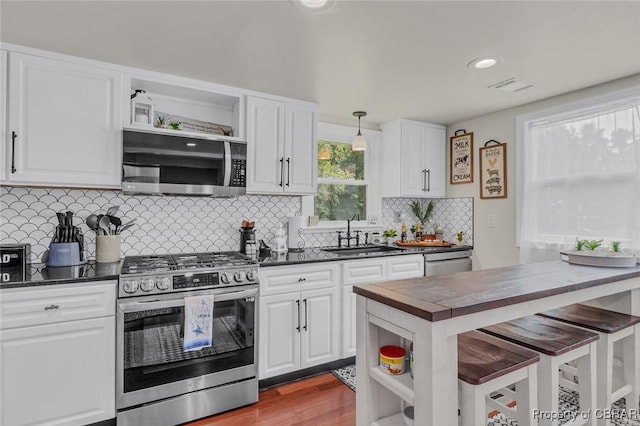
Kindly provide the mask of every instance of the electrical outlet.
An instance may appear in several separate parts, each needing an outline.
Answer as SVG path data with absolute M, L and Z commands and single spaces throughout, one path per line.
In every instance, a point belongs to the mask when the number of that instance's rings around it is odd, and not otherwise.
M 378 217 L 376 216 L 369 216 L 368 219 L 368 223 L 372 225 L 376 225 L 378 221 Z
M 496 215 L 494 214 L 489 214 L 488 217 L 488 227 L 491 228 L 495 228 L 496 226 Z

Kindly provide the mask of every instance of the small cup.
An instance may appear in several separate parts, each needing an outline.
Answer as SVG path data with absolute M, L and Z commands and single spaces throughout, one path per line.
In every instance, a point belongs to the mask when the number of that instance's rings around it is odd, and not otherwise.
M 96 238 L 96 262 L 101 263 L 120 262 L 121 250 L 121 235 L 98 235 Z

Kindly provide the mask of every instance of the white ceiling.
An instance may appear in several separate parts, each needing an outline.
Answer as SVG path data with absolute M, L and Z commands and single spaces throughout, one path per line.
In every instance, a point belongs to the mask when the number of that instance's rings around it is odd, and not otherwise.
M 2 41 L 221 83 L 273 94 L 319 102 L 321 121 L 357 125 L 352 111 L 367 110 L 362 126 L 377 128 L 378 124 L 398 117 L 447 124 L 571 91 L 640 72 L 640 1 L 512 1 L 337 1 L 330 11 L 314 15 L 288 1 L 85 1 L 4 1 L 0 2 L 0 37 Z M 495 54 L 505 59 L 501 65 L 487 70 L 469 70 L 466 66 L 472 59 Z M 486 87 L 511 77 L 534 87 L 514 93 Z

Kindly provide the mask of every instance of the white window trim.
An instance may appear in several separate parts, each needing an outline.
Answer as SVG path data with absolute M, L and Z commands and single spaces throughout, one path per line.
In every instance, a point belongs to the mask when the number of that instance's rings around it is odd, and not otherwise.
M 367 185 L 367 200 L 366 204 L 367 220 L 353 221 L 351 226 L 359 229 L 365 227 L 369 224 L 378 222 L 381 214 L 381 198 L 374 171 L 379 160 L 380 155 L 382 135 L 381 131 L 366 129 L 360 129 L 367 142 L 367 148 L 365 152 L 365 175 L 364 180 L 350 183 L 354 185 L 363 184 Z M 350 126 L 318 122 L 318 140 L 351 144 L 354 136 L 357 134 L 358 128 Z M 314 215 L 314 195 L 302 196 L 302 216 Z M 328 229 L 346 229 L 346 220 L 341 220 L 337 221 L 321 221 L 317 227 Z
M 522 213 L 525 163 L 523 158 L 524 148 L 526 141 L 526 132 L 529 125 L 538 121 L 555 117 L 555 116 L 592 108 L 600 104 L 611 103 L 628 99 L 640 96 L 640 86 L 633 87 L 612 92 L 602 95 L 588 98 L 577 101 L 559 105 L 541 110 L 517 116 L 516 119 L 516 247 L 521 247 L 521 235 Z

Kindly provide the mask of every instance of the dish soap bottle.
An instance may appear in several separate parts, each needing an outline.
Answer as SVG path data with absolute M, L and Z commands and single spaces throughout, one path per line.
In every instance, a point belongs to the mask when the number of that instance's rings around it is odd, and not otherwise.
M 421 241 L 422 237 L 422 233 L 421 224 L 420 222 L 417 222 L 416 226 L 415 239 L 417 241 Z
M 277 253 L 286 253 L 288 250 L 287 244 L 286 233 L 283 227 L 282 223 L 280 223 L 278 228 L 275 232 L 275 237 L 273 241 L 273 245 L 272 250 Z
M 401 242 L 406 242 L 407 238 L 407 234 L 406 223 L 404 222 L 402 222 L 401 229 Z

